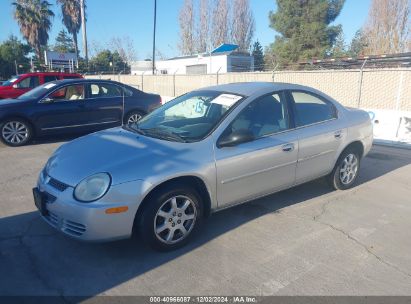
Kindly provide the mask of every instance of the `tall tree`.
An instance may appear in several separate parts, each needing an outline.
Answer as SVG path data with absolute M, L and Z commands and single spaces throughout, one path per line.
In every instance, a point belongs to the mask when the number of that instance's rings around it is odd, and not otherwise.
M 120 55 L 117 51 L 112 52 L 109 50 L 104 50 L 92 57 L 89 63 L 91 68 L 95 71 L 99 72 L 103 72 L 112 73 L 112 72 L 116 73 L 120 71 L 124 71 L 125 72 L 129 71 L 129 67 L 125 61 L 124 62 Z
M 210 0 L 200 0 L 199 17 L 199 22 L 197 22 L 196 39 L 196 51 L 199 53 L 203 53 L 208 51 L 210 47 Z
M 73 40 L 71 38 L 65 30 L 61 30 L 58 35 L 57 35 L 55 44 L 53 48 L 53 50 L 61 53 L 71 53 L 75 51 Z
M 330 55 L 332 57 L 343 57 L 347 55 L 348 55 L 347 44 L 346 46 L 344 33 L 341 28 L 341 30 L 340 33 L 339 33 L 331 50 Z
M 128 36 L 123 36 L 125 37 L 114 37 L 109 41 L 108 46 L 109 46 L 111 50 L 116 51 L 118 52 L 123 61 L 128 63 L 130 66 L 131 62 L 135 61 L 137 57 L 137 53 L 135 49 L 133 40 Z
M 20 29 L 23 36 L 33 48 L 38 58 L 42 58 L 42 47 L 46 47 L 49 37 L 49 33 L 52 24 L 51 20 L 54 16 L 54 12 L 50 9 L 51 5 L 47 0 L 17 0 L 11 4 L 15 7 L 14 13 L 14 17 L 19 25 Z
M 230 10 L 229 3 L 225 0 L 215 0 L 212 19 L 212 45 L 214 48 L 219 46 L 224 43 L 228 42 L 228 36 L 230 31 L 229 28 L 229 14 Z
M 332 47 L 340 30 L 340 26 L 336 25 L 330 25 L 338 16 L 346 0 L 276 0 L 277 4 L 277 11 L 269 13 L 270 23 L 270 27 L 279 33 L 275 41 L 272 46 L 273 51 L 276 55 L 279 64 L 286 64 L 296 62 L 303 59 L 307 59 L 315 57 L 322 58 L 326 55 L 327 51 Z
M 254 58 L 254 70 L 257 71 L 263 71 L 264 69 L 264 58 L 263 49 L 259 41 L 257 40 L 253 45 L 252 55 Z
M 56 0 L 61 6 L 62 21 L 66 28 L 68 32 L 72 35 L 73 39 L 75 52 L 77 57 L 79 53 L 78 48 L 78 34 L 80 30 L 81 26 L 81 7 L 80 0 Z
M 251 44 L 255 29 L 255 22 L 253 14 L 249 4 L 249 0 L 234 0 L 233 5 L 232 20 L 231 37 L 231 41 L 239 46 L 239 51 L 245 51 L 249 52 Z
M 364 33 L 367 39 L 367 46 L 365 50 L 366 54 L 376 54 L 399 53 L 409 50 L 409 42 L 411 38 L 410 10 L 411 10 L 410 0 L 373 0 L 370 7 L 368 19 L 364 29 Z
M 187 55 L 192 55 L 195 51 L 195 41 L 194 37 L 195 27 L 194 11 L 193 0 L 185 0 L 183 6 L 180 11 L 179 17 L 180 33 L 180 41 L 179 48 L 182 54 Z
M 367 40 L 364 34 L 363 30 L 359 29 L 355 34 L 355 35 L 352 40 L 349 48 L 349 52 L 350 56 L 354 56 L 356 57 L 360 55 L 364 55 L 364 50 L 366 49 L 367 45 Z
M 29 70 L 29 60 L 28 55 L 31 51 L 31 47 L 28 45 L 21 42 L 17 37 L 13 36 L 9 36 L 9 38 L 0 45 L 0 79 L 6 79 L 15 74 L 16 74 L 16 70 L 15 66 L 23 66 L 18 70 L 21 72 Z

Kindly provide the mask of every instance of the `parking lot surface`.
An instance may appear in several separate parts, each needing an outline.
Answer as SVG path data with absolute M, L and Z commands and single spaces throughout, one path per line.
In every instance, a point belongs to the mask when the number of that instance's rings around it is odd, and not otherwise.
M 89 297 L 97 295 L 411 295 L 411 151 L 384 147 L 374 147 L 368 157 L 364 159 L 356 187 L 348 191 L 333 191 L 321 180 L 310 183 L 218 213 L 209 218 L 193 242 L 180 250 L 167 253 L 154 252 L 135 239 L 103 244 L 81 243 L 59 234 L 43 222 L 34 206 L 31 190 L 35 184 L 38 173 L 50 155 L 62 142 L 42 142 L 20 148 L 0 147 L 0 295 L 55 295 L 63 298 L 77 295 Z

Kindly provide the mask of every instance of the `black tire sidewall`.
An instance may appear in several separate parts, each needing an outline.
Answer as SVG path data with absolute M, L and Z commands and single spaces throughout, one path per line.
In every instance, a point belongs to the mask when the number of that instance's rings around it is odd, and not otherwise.
M 352 149 L 347 149 L 349 150 L 344 151 L 339 158 L 331 176 L 332 180 L 331 181 L 333 187 L 337 190 L 346 190 L 352 187 L 355 183 L 358 177 L 361 163 L 361 160 L 358 152 Z M 358 168 L 356 174 L 356 175 L 352 181 L 348 184 L 343 184 L 340 179 L 340 171 L 342 164 L 343 160 L 350 154 L 354 154 L 357 158 L 358 164 Z
M 159 191 L 150 197 L 149 200 L 143 210 L 139 225 L 139 231 L 142 239 L 152 248 L 161 251 L 170 251 L 181 247 L 188 243 L 193 236 L 195 235 L 202 223 L 203 215 L 203 206 L 201 198 L 195 189 L 183 186 L 177 186 L 173 187 L 168 187 Z M 197 209 L 197 216 L 194 226 L 189 235 L 179 242 L 174 244 L 167 244 L 160 241 L 155 234 L 154 229 L 154 220 L 158 210 L 162 205 L 166 201 L 172 197 L 180 195 L 189 197 L 194 203 Z
M 17 119 L 8 119 L 0 123 L 0 139 L 4 144 L 8 146 L 15 147 L 23 146 L 30 142 L 32 138 L 33 134 L 33 129 L 30 123 L 23 119 L 15 118 Z M 28 135 L 26 139 L 22 142 L 17 144 L 10 143 L 6 141 L 3 137 L 3 127 L 10 122 L 19 122 L 25 125 L 28 131 Z

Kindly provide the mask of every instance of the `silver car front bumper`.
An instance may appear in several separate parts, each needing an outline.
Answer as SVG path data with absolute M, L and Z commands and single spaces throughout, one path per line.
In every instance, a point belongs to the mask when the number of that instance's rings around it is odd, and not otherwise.
M 82 203 L 75 200 L 73 196 L 74 188 L 63 184 L 48 176 L 44 180 L 41 174 L 37 184 L 37 188 L 45 198 L 46 201 L 45 206 L 47 210 L 42 217 L 47 223 L 64 234 L 77 239 L 87 241 L 108 241 L 127 238 L 131 237 L 135 215 L 142 199 L 141 195 L 144 186 L 144 182 L 140 180 L 129 182 L 111 186 L 108 192 L 100 200 L 90 203 Z M 106 210 L 110 208 L 124 207 L 125 206 L 129 207 L 126 212 L 106 214 Z

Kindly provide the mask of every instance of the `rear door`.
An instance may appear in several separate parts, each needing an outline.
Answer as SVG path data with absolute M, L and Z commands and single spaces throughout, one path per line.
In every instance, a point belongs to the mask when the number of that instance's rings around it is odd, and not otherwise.
M 51 93 L 40 101 L 37 105 L 36 124 L 43 133 L 58 133 L 84 130 L 88 130 L 90 125 L 89 118 L 89 113 L 85 103 L 85 89 L 84 84 L 73 84 L 61 87 Z
M 102 82 L 103 83 L 96 82 L 87 84 L 88 95 L 86 100 L 86 104 L 90 114 L 89 121 L 99 128 L 107 128 L 113 125 L 121 125 L 123 102 L 123 92 L 120 87 L 114 84 Z
M 343 137 L 346 136 L 346 131 L 338 118 L 337 110 L 331 102 L 322 97 L 307 91 L 289 91 L 289 97 L 292 101 L 296 130 L 298 131 L 299 149 L 296 176 L 296 182 L 299 183 L 305 182 L 327 174 L 332 170 L 336 159 L 336 154 L 343 141 Z

